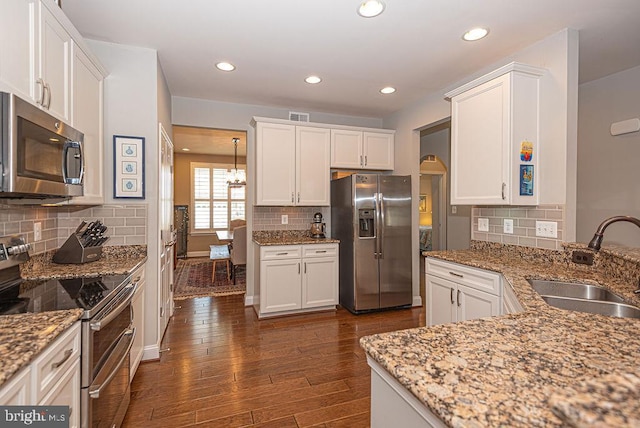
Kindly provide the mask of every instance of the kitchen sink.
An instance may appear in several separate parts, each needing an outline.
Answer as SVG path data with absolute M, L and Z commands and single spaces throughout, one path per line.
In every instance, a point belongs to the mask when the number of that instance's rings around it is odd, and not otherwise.
M 559 281 L 541 280 L 532 279 L 528 281 L 536 292 L 543 296 L 552 296 L 570 298 L 575 298 L 589 300 L 624 303 L 624 299 L 606 288 L 596 285 L 580 283 L 572 283 Z
M 596 285 L 580 283 L 572 283 L 560 281 L 540 280 L 528 279 L 534 290 L 540 294 L 547 304 L 554 307 L 562 309 L 619 317 L 636 318 L 640 319 L 640 308 L 625 303 L 623 298 L 603 287 Z
M 622 303 L 592 300 L 569 298 L 543 295 L 542 298 L 551 306 L 562 309 L 598 314 L 617 317 L 634 318 L 640 319 L 640 309 L 634 306 Z

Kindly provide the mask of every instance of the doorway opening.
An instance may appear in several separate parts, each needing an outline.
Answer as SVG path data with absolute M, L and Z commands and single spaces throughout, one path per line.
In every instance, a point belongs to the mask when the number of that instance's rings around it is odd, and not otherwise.
M 230 230 L 233 221 L 241 220 L 246 222 L 246 186 L 228 185 L 229 176 L 235 171 L 246 174 L 247 131 L 242 130 L 233 130 L 173 125 L 175 161 L 175 194 L 174 201 L 176 214 L 187 217 L 175 225 L 182 224 L 185 229 L 176 231 L 183 239 L 185 257 L 205 257 L 210 255 L 210 246 L 227 244 L 219 241 L 216 230 Z
M 421 253 L 431 251 L 437 251 L 446 249 L 446 185 L 447 169 L 443 162 L 435 155 L 429 154 L 422 158 L 420 166 L 420 176 L 419 225 L 420 237 L 419 241 Z

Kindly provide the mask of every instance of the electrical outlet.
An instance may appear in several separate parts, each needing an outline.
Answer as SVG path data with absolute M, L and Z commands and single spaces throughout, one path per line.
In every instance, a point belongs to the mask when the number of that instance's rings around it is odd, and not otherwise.
M 281 215 L 281 224 L 288 224 L 288 215 L 284 214 L 285 215 Z
M 478 218 L 478 231 L 487 232 L 489 231 L 489 222 L 488 218 Z
M 557 222 L 549 221 L 536 221 L 536 236 L 541 237 L 553 238 L 557 238 Z
M 503 232 L 506 234 L 513 234 L 514 232 L 514 224 L 513 219 L 504 219 L 503 224 Z
M 572 260 L 573 262 L 578 264 L 593 265 L 594 261 L 594 254 L 590 252 L 580 251 L 573 251 L 572 254 Z
M 42 238 L 42 231 L 41 222 L 35 222 L 33 226 L 34 240 L 35 241 L 40 241 Z

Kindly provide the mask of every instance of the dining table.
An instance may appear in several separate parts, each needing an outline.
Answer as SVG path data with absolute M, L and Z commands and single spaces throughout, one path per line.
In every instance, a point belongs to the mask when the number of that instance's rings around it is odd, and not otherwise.
M 231 230 L 219 230 L 215 232 L 218 240 L 221 242 L 225 242 L 228 243 L 233 241 L 233 231 Z

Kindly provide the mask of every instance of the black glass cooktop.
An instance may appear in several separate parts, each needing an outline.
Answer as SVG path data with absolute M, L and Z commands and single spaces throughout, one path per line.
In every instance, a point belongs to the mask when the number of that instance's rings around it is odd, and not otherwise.
M 25 312 L 32 313 L 80 308 L 86 310 L 81 318 L 90 318 L 96 313 L 109 301 L 123 289 L 127 282 L 128 275 L 108 275 L 100 277 L 91 277 L 67 279 L 57 279 L 30 281 L 22 280 L 5 287 L 0 293 L 0 315 Z

